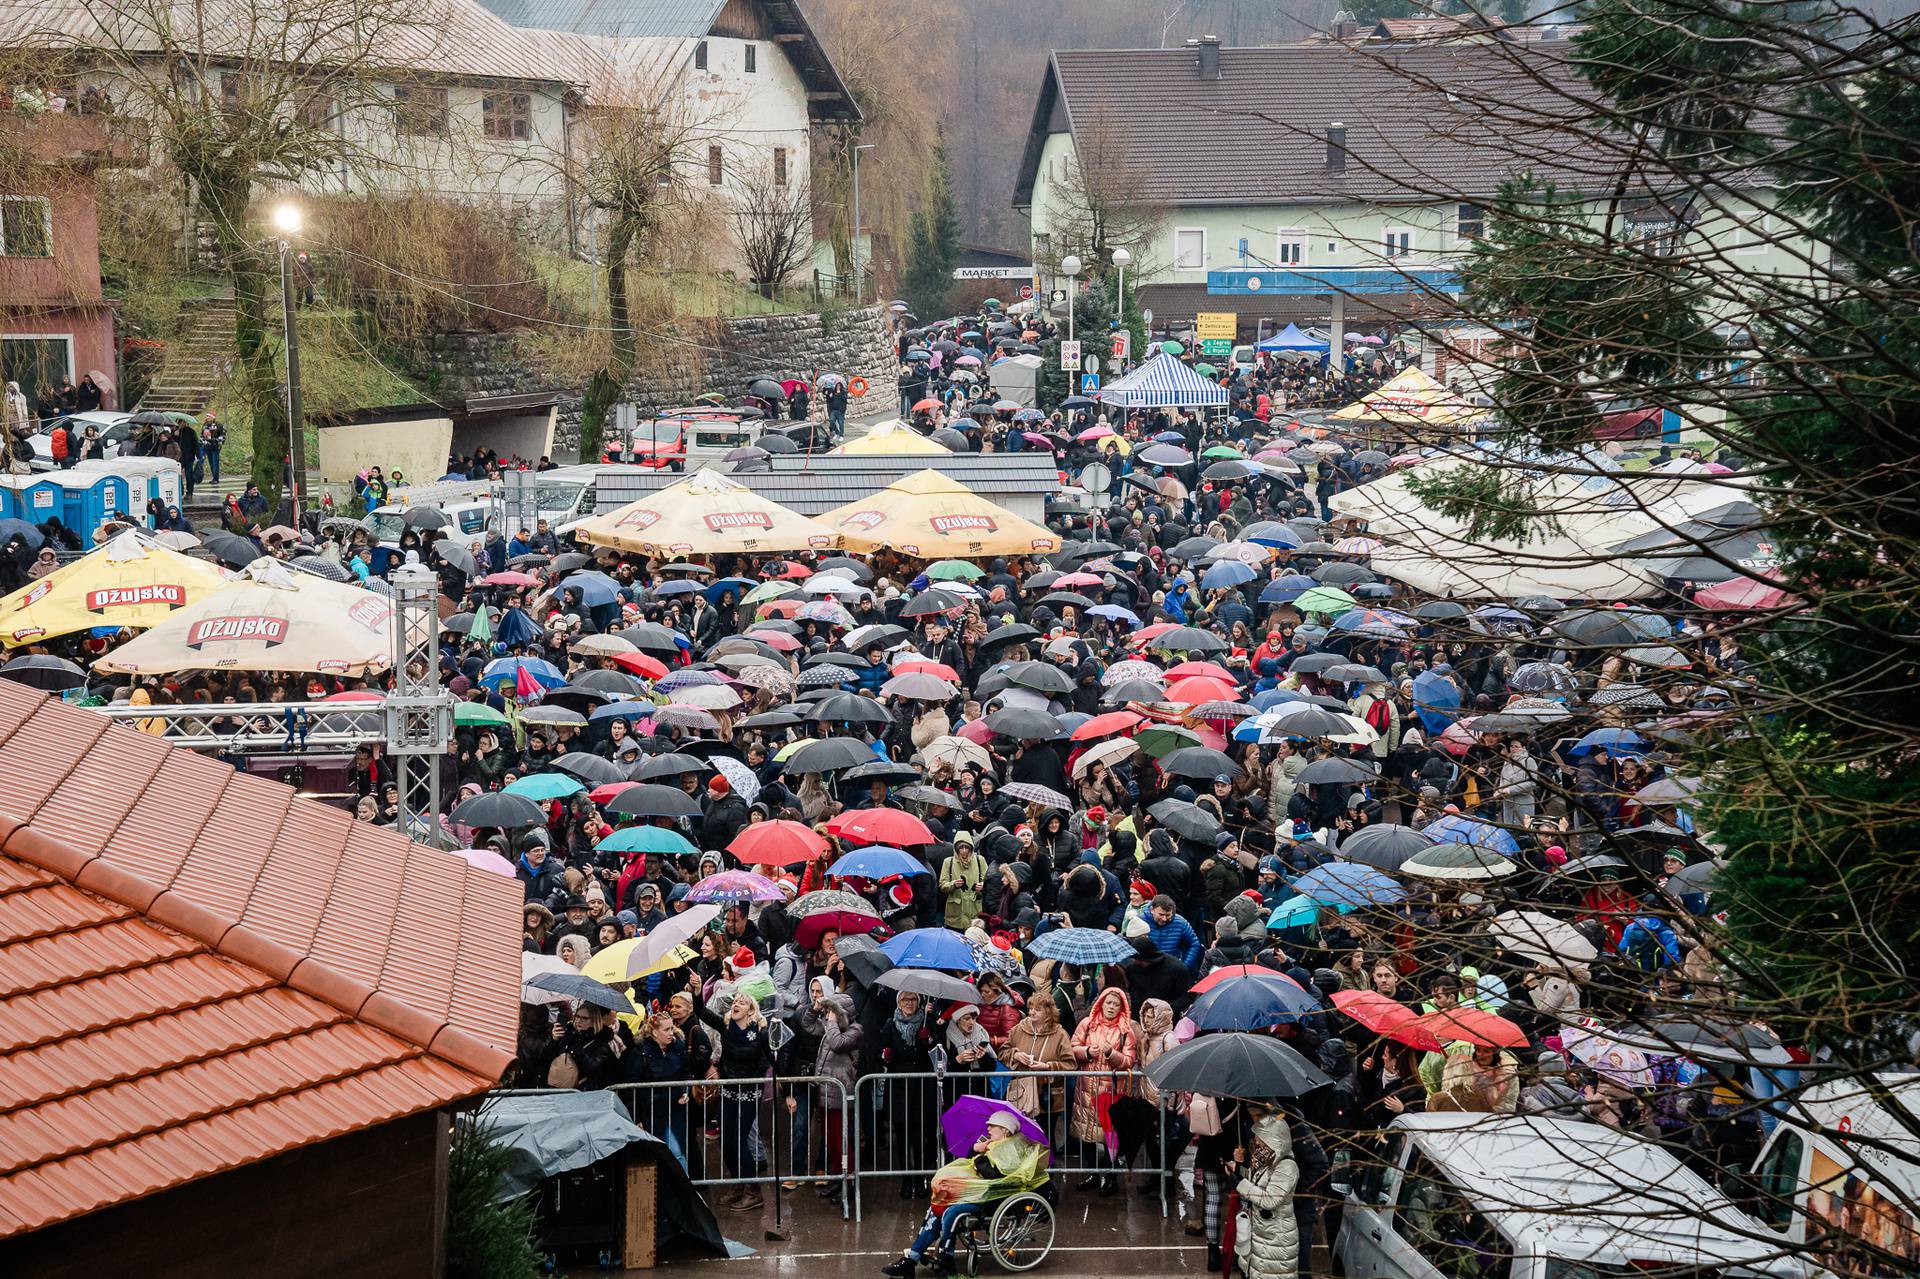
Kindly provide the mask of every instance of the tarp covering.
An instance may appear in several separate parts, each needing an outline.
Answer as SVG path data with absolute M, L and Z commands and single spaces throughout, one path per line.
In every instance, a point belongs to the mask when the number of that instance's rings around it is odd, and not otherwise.
M 97 627 L 149 628 L 227 583 L 231 575 L 217 565 L 156 544 L 140 533 L 126 530 L 81 559 L 68 564 L 0 600 L 0 643 L 11 648 Z
M 1330 420 L 1379 422 L 1394 425 L 1449 425 L 1463 423 L 1485 416 L 1485 411 L 1463 399 L 1413 365 L 1355 403 L 1328 415 Z
M 390 667 L 394 646 L 394 617 L 391 599 L 358 587 L 334 582 L 262 557 L 247 567 L 234 582 L 203 596 L 95 663 L 95 670 L 112 673 L 150 674 L 189 670 L 319 673 L 356 677 Z
M 1208 380 L 1170 354 L 1162 352 L 1099 391 L 1096 399 L 1128 408 L 1145 407 L 1206 407 L 1227 405 L 1229 397 L 1226 389 Z
M 1050 553 L 1061 548 L 1057 535 L 974 493 L 969 487 L 930 468 L 907 476 L 875 494 L 824 513 L 820 521 L 852 551 L 867 552 L 886 547 L 916 558 L 933 559 Z
M 836 549 L 840 543 L 832 529 L 757 494 L 739 482 L 715 470 L 708 469 L 607 514 L 596 515 L 573 526 L 572 531 L 585 543 L 656 557 L 729 554 L 755 555 L 783 551 Z

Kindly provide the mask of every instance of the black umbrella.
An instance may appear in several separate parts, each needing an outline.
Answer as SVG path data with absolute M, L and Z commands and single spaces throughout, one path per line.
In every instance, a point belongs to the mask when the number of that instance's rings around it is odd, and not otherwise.
M 1229 646 L 1223 638 L 1211 632 L 1192 627 L 1182 626 L 1173 628 L 1158 635 L 1147 643 L 1144 647 L 1165 652 L 1225 652 Z
M 1425 621 L 1451 621 L 1464 619 L 1470 616 L 1470 611 L 1465 605 L 1453 600 L 1431 600 L 1420 604 L 1411 611 L 1411 617 Z
M 511 557 L 506 562 L 509 568 L 516 569 L 525 569 L 545 566 L 550 563 L 550 559 L 547 555 L 536 553 L 528 553 Z
M 1432 838 L 1407 826 L 1391 823 L 1366 826 L 1341 840 L 1337 855 L 1347 860 L 1370 866 L 1389 873 L 1397 870 L 1404 861 L 1436 843 Z
M 261 556 L 261 550 L 249 539 L 222 531 L 210 531 L 201 535 L 202 545 L 214 558 L 232 567 L 244 567 Z
M 753 729 L 776 729 L 796 726 L 803 722 L 799 712 L 796 708 L 781 707 L 744 718 L 738 722 L 737 727 Z
M 1175 799 L 1165 799 L 1153 805 L 1148 813 L 1163 826 L 1182 837 L 1209 843 L 1216 838 L 1221 828 L 1217 820 L 1208 812 L 1191 803 Z
M 847 770 L 843 775 L 842 781 L 866 782 L 880 780 L 892 783 L 918 780 L 922 774 L 918 768 L 888 760 L 875 760 Z
M 523 984 L 530 987 L 560 994 L 576 1002 L 590 1005 L 607 1011 L 632 1013 L 632 1002 L 624 995 L 605 984 L 576 972 L 565 973 L 550 972 L 535 975 Z
M 961 802 L 957 795 L 926 785 L 907 786 L 896 792 L 894 798 L 906 802 L 920 803 L 954 809 L 961 808 Z
M 871 567 L 862 561 L 848 556 L 831 556 L 820 560 L 815 567 L 815 573 L 830 573 L 835 576 L 845 576 L 856 582 L 864 583 L 873 581 L 875 575 Z
M 906 604 L 901 611 L 901 617 L 914 618 L 947 612 L 964 606 L 966 601 L 958 596 L 936 588 L 931 588 L 921 593 Z
M 639 623 L 617 633 L 618 637 L 626 640 L 642 650 L 676 655 L 680 648 L 675 632 L 666 627 L 651 623 Z
M 1679 896 L 1690 893 L 1703 893 L 1712 891 L 1726 863 L 1707 859 L 1686 865 L 1667 879 L 1664 888 L 1670 895 Z
M 1023 661 L 1009 664 L 1003 673 L 1007 684 L 1046 694 L 1066 694 L 1072 692 L 1074 687 L 1072 680 L 1058 667 L 1050 663 L 1038 661 Z
M 984 723 L 996 734 L 1020 741 L 1049 741 L 1064 738 L 1068 732 L 1056 717 L 1046 712 L 1022 707 L 1005 707 L 987 716 Z
M 1035 627 L 1021 623 L 1011 623 L 990 630 L 980 641 L 979 646 L 982 650 L 1037 637 L 1041 634 Z
M 780 382 L 770 377 L 762 376 L 753 380 L 748 389 L 747 394 L 770 400 L 785 401 L 787 397 L 786 393 Z
M 1173 547 L 1170 554 L 1177 558 L 1190 561 L 1199 559 L 1222 544 L 1219 539 L 1205 536 L 1193 536 L 1182 540 Z
M 1316 706 L 1284 717 L 1274 727 L 1284 735 L 1305 739 L 1315 739 L 1350 733 L 1354 726 L 1340 715 Z
M 803 662 L 803 667 L 808 669 L 826 665 L 852 671 L 863 671 L 871 668 L 873 664 L 857 654 L 840 652 L 824 652 L 808 656 Z
M 36 526 L 21 519 L 11 517 L 0 520 L 0 542 L 4 542 L 18 536 L 28 549 L 36 550 L 45 544 L 45 536 Z
M 1042 597 L 1037 603 L 1057 608 L 1064 607 L 1071 607 L 1086 609 L 1094 607 L 1096 602 L 1088 596 L 1072 591 L 1055 591 Z
M 1378 769 L 1351 757 L 1327 756 L 1308 763 L 1294 779 L 1296 784 L 1368 784 L 1379 781 Z
M 1160 759 L 1159 764 L 1162 771 L 1170 775 L 1209 780 L 1222 775 L 1237 777 L 1244 774 L 1244 769 L 1223 752 L 1200 746 L 1190 746 L 1173 751 Z
M 929 437 L 934 442 L 954 452 L 970 452 L 970 445 L 965 435 L 959 431 L 948 427 L 934 431 Z
M 789 436 L 768 430 L 758 438 L 758 447 L 769 454 L 782 455 L 798 454 L 801 450 L 799 444 Z
M 473 554 L 465 547 L 444 538 L 434 542 L 430 554 L 449 564 L 468 577 L 474 577 L 480 574 L 479 566 Z
M 590 787 L 610 784 L 626 780 L 626 773 L 620 766 L 601 756 L 576 751 L 564 754 L 552 762 L 551 768 L 575 777 Z
M 1103 704 L 1118 705 L 1128 702 L 1152 702 L 1164 699 L 1166 690 L 1164 686 L 1156 682 L 1144 679 L 1131 679 L 1118 682 L 1105 690 L 1102 697 Z
M 817 701 L 805 715 L 806 719 L 830 723 L 890 724 L 893 718 L 887 709 L 874 700 L 854 693 L 836 692 Z
M 0 667 L 0 676 L 48 692 L 62 691 L 85 685 L 87 677 L 83 669 L 70 661 L 46 654 L 35 654 L 12 658 Z
M 1346 659 L 1338 654 L 1330 653 L 1306 653 L 1294 659 L 1288 666 L 1288 671 L 1316 675 L 1321 674 L 1334 667 L 1346 664 Z
M 1314 569 L 1311 574 L 1318 582 L 1334 585 L 1348 585 L 1377 582 L 1377 578 L 1371 571 L 1359 565 L 1342 561 L 1322 565 Z
M 595 669 L 581 672 L 572 679 L 571 686 L 608 694 L 635 695 L 642 691 L 638 681 L 621 671 L 606 669 Z
M 702 774 L 711 771 L 704 760 L 688 754 L 677 752 L 671 752 L 643 760 L 635 764 L 624 776 L 628 779 L 640 782 L 649 782 L 696 773 Z
M 635 816 L 674 818 L 699 816 L 701 809 L 696 800 L 678 788 L 654 784 L 640 784 L 624 790 L 608 804 L 608 811 Z
M 1794 1057 L 1774 1036 L 1756 1026 L 1725 1021 L 1708 1015 L 1656 1018 L 1649 1022 L 1612 1027 L 1599 1033 L 1608 1042 L 1639 1048 L 1655 1054 L 1752 1066 L 1773 1067 L 1791 1065 Z
M 449 632 L 462 635 L 469 633 L 475 621 L 475 616 L 471 613 L 461 612 L 450 616 L 441 622 L 442 629 Z
M 858 739 L 843 737 L 833 737 L 806 742 L 792 751 L 785 759 L 786 771 L 792 774 L 821 773 L 852 768 L 873 761 L 876 757 L 871 747 Z
M 444 511 L 431 507 L 414 507 L 404 511 L 403 520 L 406 526 L 421 530 L 437 530 L 451 527 L 453 521 Z
M 1158 1089 L 1248 1100 L 1301 1097 L 1333 1082 L 1296 1050 L 1270 1035 L 1239 1032 L 1206 1033 L 1161 1055 L 1147 1069 L 1148 1077 Z
M 472 827 L 518 828 L 543 824 L 546 816 L 540 805 L 525 796 L 504 792 L 485 792 L 461 801 L 448 815 L 454 824 Z
M 1355 663 L 1342 663 L 1325 669 L 1322 674 L 1326 679 L 1343 683 L 1361 683 L 1371 684 L 1387 682 L 1388 677 L 1376 667 Z
M 1641 642 L 1641 635 L 1614 609 L 1584 608 L 1574 610 L 1555 619 L 1549 626 L 1549 632 L 1574 647 L 1603 647 L 1628 646 Z
M 867 935 L 843 934 L 835 941 L 835 953 L 849 972 L 862 986 L 871 987 L 879 981 L 880 977 L 894 967 L 892 960 L 880 951 L 878 943 Z

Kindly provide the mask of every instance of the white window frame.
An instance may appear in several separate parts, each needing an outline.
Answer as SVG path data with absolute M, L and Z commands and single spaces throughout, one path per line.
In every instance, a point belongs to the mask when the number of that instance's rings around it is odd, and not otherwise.
M 1770 242 L 1773 234 L 1773 214 L 1755 209 L 1751 216 L 1733 223 L 1733 231 L 1738 240 L 1731 252 L 1737 256 L 1757 256 L 1765 254 L 1771 246 Z
M 1309 236 L 1306 228 L 1294 227 L 1281 227 L 1276 229 L 1274 263 L 1281 268 L 1303 268 L 1308 265 L 1309 251 Z M 1289 262 L 1285 252 L 1290 247 L 1297 250 L 1297 260 Z
M 757 45 L 750 41 L 743 44 L 743 74 L 757 74 Z
M 703 39 L 696 43 L 693 58 L 695 70 L 707 71 L 710 66 L 710 53 L 708 41 Z
M 0 195 L 0 202 L 8 203 L 37 204 L 41 212 L 41 220 L 47 252 L 43 254 L 15 254 L 7 248 L 4 238 L 4 221 L 0 219 L 0 258 L 17 258 L 25 260 L 53 260 L 55 246 L 52 232 L 51 197 L 35 195 Z
M 1453 235 L 1456 246 L 1468 246 L 1485 235 L 1487 207 L 1475 201 L 1455 201 Z M 1477 236 L 1462 235 L 1459 228 L 1461 224 L 1460 209 L 1466 205 L 1478 209 L 1478 221 L 1482 232 Z
M 1173 232 L 1174 238 L 1174 265 L 1176 270 L 1187 271 L 1203 271 L 1207 270 L 1208 254 L 1208 240 L 1206 227 L 1175 227 Z M 1189 234 L 1199 235 L 1199 264 L 1190 266 L 1185 263 L 1182 251 L 1182 237 Z
M 1420 253 L 1417 241 L 1418 229 L 1409 225 L 1396 224 L 1383 227 L 1380 244 L 1383 259 L 1398 264 L 1409 264 L 1418 260 Z M 1403 238 L 1406 246 L 1398 252 L 1394 252 L 1389 246 Z

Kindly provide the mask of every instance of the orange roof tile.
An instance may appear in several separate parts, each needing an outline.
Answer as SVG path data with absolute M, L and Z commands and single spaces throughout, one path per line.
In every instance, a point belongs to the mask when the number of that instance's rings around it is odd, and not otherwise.
M 257 779 L 0 680 L 0 1238 L 479 1093 L 495 1083 L 512 1058 L 518 1007 L 518 885 Z

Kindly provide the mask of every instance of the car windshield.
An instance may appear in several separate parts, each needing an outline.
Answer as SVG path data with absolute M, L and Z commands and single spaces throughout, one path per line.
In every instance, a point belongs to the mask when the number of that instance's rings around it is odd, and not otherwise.
M 672 420 L 654 420 L 637 424 L 632 437 L 636 445 L 651 445 L 657 448 L 672 447 L 680 442 L 684 433 L 684 423 Z
M 398 509 L 373 512 L 367 521 L 375 541 L 380 543 L 397 544 L 405 528 L 404 512 Z
M 533 500 L 540 515 L 551 520 L 564 519 L 571 516 L 582 494 L 589 485 L 583 481 L 561 483 L 552 482 L 535 485 L 533 492 Z

